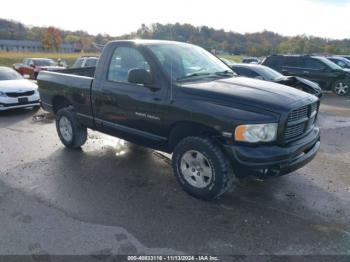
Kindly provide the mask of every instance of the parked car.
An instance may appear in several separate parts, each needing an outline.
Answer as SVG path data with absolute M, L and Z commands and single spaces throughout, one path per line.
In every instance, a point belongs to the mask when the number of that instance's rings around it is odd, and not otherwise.
M 19 108 L 28 107 L 40 107 L 40 99 L 37 85 L 29 80 L 22 78 L 24 77 L 11 68 L 5 67 L 0 67 L 0 111 Z
M 342 55 L 340 56 L 350 61 L 350 55 Z
M 69 74 L 69 69 L 64 72 L 39 72 L 38 81 L 43 109 L 55 113 L 58 136 L 67 148 L 78 148 L 84 144 L 87 138 L 87 128 L 94 129 L 141 145 L 171 153 L 174 173 L 183 189 L 194 196 L 204 199 L 213 199 L 224 193 L 238 177 L 246 176 L 253 173 L 262 176 L 280 176 L 291 172 L 303 166 L 313 159 L 320 146 L 320 135 L 319 128 L 315 126 L 320 101 L 317 97 L 293 88 L 270 82 L 236 76 L 231 69 L 216 57 L 200 47 L 185 43 L 155 40 L 127 40 L 109 42 L 103 51 L 95 71 L 91 77 L 79 76 L 79 70 L 74 69 L 74 75 Z
M 347 59 L 343 57 L 339 56 L 331 56 L 329 57 L 325 57 L 329 60 L 341 67 L 341 68 L 349 70 L 350 68 L 350 60 Z
M 95 67 L 97 64 L 99 58 L 94 56 L 83 56 L 79 58 L 74 62 L 73 68 L 93 67 Z
M 251 64 L 235 64 L 230 66 L 233 71 L 239 75 L 251 78 L 255 78 L 267 81 L 269 81 L 293 87 L 314 95 L 321 99 L 322 96 L 322 91 L 318 84 L 309 80 L 299 77 L 289 76 L 285 76 L 278 72 L 268 67 L 263 65 Z
M 327 90 L 333 90 L 337 94 L 343 96 L 348 94 L 350 82 L 350 72 L 344 70 L 340 67 L 326 58 L 321 56 L 297 55 L 272 55 L 265 59 L 262 64 L 274 69 L 285 75 L 302 77 L 315 82 L 319 84 L 322 89 Z
M 232 60 L 224 58 L 220 58 L 224 63 L 230 67 L 236 64 L 236 62 Z
M 13 68 L 22 75 L 30 79 L 36 79 L 38 74 L 41 70 L 50 71 L 65 69 L 66 68 L 62 66 L 58 66 L 56 62 L 54 60 L 45 58 L 25 58 L 22 63 L 18 63 L 13 65 Z
M 251 63 L 256 64 L 260 64 L 261 62 L 261 60 L 257 58 L 253 57 L 247 57 L 242 59 L 242 63 L 246 63 L 249 64 Z

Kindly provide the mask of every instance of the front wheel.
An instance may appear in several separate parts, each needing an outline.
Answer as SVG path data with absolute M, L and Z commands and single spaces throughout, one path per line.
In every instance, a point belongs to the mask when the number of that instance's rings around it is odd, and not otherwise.
M 58 134 L 61 141 L 66 147 L 71 148 L 78 148 L 82 146 L 86 142 L 87 138 L 87 128 L 81 125 L 80 124 L 77 119 L 76 116 L 71 107 L 67 107 L 59 110 L 56 116 L 56 129 Z
M 221 149 L 208 138 L 196 137 L 186 137 L 176 147 L 173 154 L 172 161 L 174 172 L 180 184 L 185 191 L 194 196 L 201 199 L 209 200 L 217 198 L 228 190 L 232 184 L 234 177 L 231 167 Z
M 349 90 L 349 83 L 347 81 L 343 80 L 337 80 L 339 81 L 335 81 L 333 85 L 333 90 L 336 94 L 340 96 L 344 96 L 348 94 Z

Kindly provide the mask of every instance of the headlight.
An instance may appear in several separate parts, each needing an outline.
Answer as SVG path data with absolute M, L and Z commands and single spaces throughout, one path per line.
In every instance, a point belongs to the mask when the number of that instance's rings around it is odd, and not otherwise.
M 0 91 L 0 97 L 6 97 L 6 94 L 4 92 Z
M 278 126 L 277 123 L 270 123 L 266 124 L 262 124 L 244 125 L 240 125 L 236 127 L 235 132 L 235 140 L 238 141 L 254 143 L 261 142 L 270 142 L 276 140 L 277 134 L 277 130 Z

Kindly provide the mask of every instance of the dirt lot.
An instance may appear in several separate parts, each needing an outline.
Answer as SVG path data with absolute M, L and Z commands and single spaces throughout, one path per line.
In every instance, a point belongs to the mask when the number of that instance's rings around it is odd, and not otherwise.
M 65 254 L 85 254 L 97 259 L 99 254 L 165 254 L 258 255 L 264 254 L 299 255 L 312 254 L 317 255 L 350 254 L 350 98 L 326 96 L 322 103 L 319 122 L 322 132 L 322 147 L 315 160 L 301 170 L 289 175 L 267 181 L 252 181 L 242 184 L 237 191 L 226 194 L 220 199 L 213 202 L 204 202 L 188 196 L 177 184 L 170 167 L 168 159 L 157 153 L 96 132 L 89 132 L 89 142 L 79 151 L 71 151 L 64 148 L 57 137 L 54 124 L 51 119 L 32 118 L 35 112 L 28 110 L 18 110 L 0 114 L 0 254 L 44 254 L 50 262 L 50 255 Z

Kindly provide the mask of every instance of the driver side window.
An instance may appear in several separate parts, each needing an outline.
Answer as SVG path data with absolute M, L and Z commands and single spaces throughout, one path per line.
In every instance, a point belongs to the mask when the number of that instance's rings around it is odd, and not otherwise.
M 136 49 L 132 47 L 117 47 L 114 52 L 109 66 L 107 79 L 111 81 L 119 82 L 128 83 L 128 76 L 129 70 L 134 69 L 144 69 L 150 72 L 150 66 L 142 54 Z

